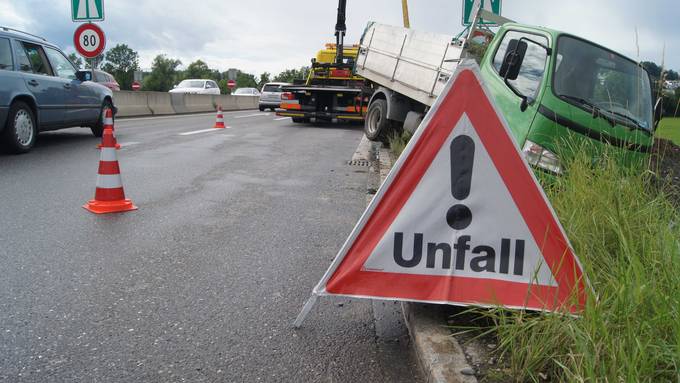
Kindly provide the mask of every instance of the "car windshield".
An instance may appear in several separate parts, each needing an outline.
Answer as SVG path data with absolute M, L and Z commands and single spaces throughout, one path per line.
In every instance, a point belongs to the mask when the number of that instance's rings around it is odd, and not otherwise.
M 554 90 L 557 96 L 574 100 L 583 100 L 582 104 L 591 104 L 602 111 L 609 112 L 616 120 L 624 120 L 645 129 L 652 129 L 652 107 L 650 81 L 646 71 L 634 62 L 615 53 L 582 40 L 569 36 L 561 36 L 558 41 L 557 48 L 557 62 L 554 75 Z
M 204 86 L 204 81 L 192 80 L 185 80 L 181 82 L 180 82 L 177 87 L 180 88 L 203 88 Z
M 264 92 L 282 92 L 281 87 L 280 85 L 268 84 L 264 86 L 263 91 Z

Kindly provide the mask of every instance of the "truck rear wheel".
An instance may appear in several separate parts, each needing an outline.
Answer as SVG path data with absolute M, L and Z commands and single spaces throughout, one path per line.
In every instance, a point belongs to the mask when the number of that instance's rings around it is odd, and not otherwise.
M 369 107 L 366 116 L 364 126 L 364 130 L 367 137 L 368 138 L 373 141 L 385 141 L 391 128 L 390 122 L 387 118 L 387 101 L 382 99 L 377 99 L 372 102 Z

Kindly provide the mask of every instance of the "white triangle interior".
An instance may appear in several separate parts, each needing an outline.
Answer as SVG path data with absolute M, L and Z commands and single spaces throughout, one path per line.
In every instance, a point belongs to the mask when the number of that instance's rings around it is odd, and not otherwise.
M 459 276 L 556 286 L 556 282 L 524 220 L 468 116 L 464 114 L 438 152 L 432 163 L 397 216 L 363 266 L 363 270 L 426 275 Z M 468 135 L 475 143 L 474 159 L 470 195 L 462 201 L 455 200 L 451 191 L 451 173 L 450 146 L 453 139 L 460 135 Z M 408 260 L 413 258 L 415 233 L 421 233 L 423 240 L 421 260 L 416 266 L 402 268 L 395 260 L 395 233 L 403 233 L 402 258 Z M 454 230 L 447 224 L 446 213 L 451 206 L 459 203 L 468 206 L 472 212 L 472 220 L 469 226 L 462 230 Z M 447 243 L 451 249 L 450 264 L 445 268 L 442 251 L 437 251 L 434 257 L 434 267 L 427 267 L 428 243 L 437 244 Z M 470 262 L 473 258 L 488 255 L 488 247 L 494 249 L 493 271 L 472 271 Z M 469 248 L 464 255 L 463 269 L 456 269 L 457 251 L 454 247 L 461 236 L 469 236 Z M 523 240 L 524 248 L 521 275 L 515 273 L 515 250 L 518 240 Z M 502 272 L 501 261 L 502 242 L 504 238 L 510 242 L 506 272 Z M 486 261 L 477 265 L 487 265 Z M 485 250 L 480 246 L 487 246 Z

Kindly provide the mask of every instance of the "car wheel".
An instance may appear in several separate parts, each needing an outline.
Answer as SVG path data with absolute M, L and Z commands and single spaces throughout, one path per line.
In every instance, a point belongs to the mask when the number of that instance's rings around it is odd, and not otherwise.
M 262 111 L 266 110 L 265 109 L 263 106 L 259 106 L 259 110 Z
M 5 147 L 12 152 L 17 153 L 26 153 L 33 147 L 37 137 L 38 129 L 35 117 L 31 108 L 25 102 L 17 101 L 12 104 L 9 110 L 8 116 L 5 127 L 2 133 L 2 142 Z
M 373 141 L 384 141 L 389 133 L 390 123 L 387 117 L 387 101 L 382 99 L 377 99 L 372 102 L 369 107 L 366 116 L 364 124 L 364 130 L 367 137 L 368 138 Z
M 92 134 L 96 137 L 102 137 L 103 133 L 103 127 L 105 114 L 107 109 L 114 109 L 110 101 L 106 100 L 102 105 L 100 113 L 99 120 L 95 125 L 91 127 Z M 115 122 L 115 116 L 111 115 Z
M 270 109 L 273 113 L 274 111 L 275 113 L 276 109 L 275 107 L 271 107 Z

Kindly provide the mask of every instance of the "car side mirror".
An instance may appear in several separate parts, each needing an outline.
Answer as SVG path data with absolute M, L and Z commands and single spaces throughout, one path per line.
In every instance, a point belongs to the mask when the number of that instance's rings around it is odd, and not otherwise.
M 509 41 L 509 42 L 506 54 L 500 68 L 499 73 L 505 80 L 516 80 L 519 74 L 528 46 L 527 42 L 521 40 L 513 39 Z
M 83 82 L 88 81 L 92 81 L 92 72 L 88 70 L 82 70 L 76 72 L 76 77 L 79 81 Z
M 663 116 L 664 109 L 663 108 L 663 98 L 659 97 L 656 102 L 654 108 L 654 129 L 656 129 Z

